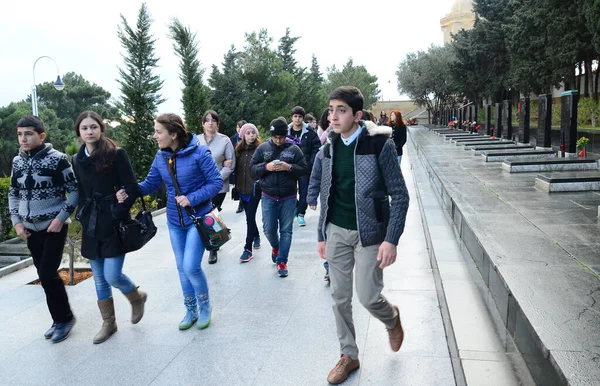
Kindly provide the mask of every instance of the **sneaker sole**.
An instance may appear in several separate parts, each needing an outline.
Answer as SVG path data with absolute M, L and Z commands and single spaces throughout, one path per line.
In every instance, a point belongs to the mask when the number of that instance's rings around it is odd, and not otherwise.
M 209 326 L 211 322 L 210 320 L 205 324 L 201 325 L 197 325 L 197 328 L 200 329 L 204 329 L 208 327 L 209 327 Z
M 253 257 L 251 257 L 247 259 L 239 259 L 241 263 L 246 263 L 250 261 L 250 259 L 251 261 Z
M 278 273 L 279 277 L 283 277 L 281 278 L 286 277 L 288 276 L 288 273 L 282 274 L 283 273 Z

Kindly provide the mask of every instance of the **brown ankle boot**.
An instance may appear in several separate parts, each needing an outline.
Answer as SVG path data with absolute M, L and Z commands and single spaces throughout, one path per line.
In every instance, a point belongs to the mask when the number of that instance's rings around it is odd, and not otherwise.
M 113 333 L 117 331 L 117 325 L 115 319 L 115 314 L 113 298 L 107 298 L 109 299 L 100 300 L 97 302 L 103 321 L 102 326 L 100 330 L 96 335 L 93 340 L 93 344 L 98 344 L 103 342 L 107 340 Z
M 349 356 L 344 354 L 340 359 L 336 365 L 330 372 L 326 380 L 331 384 L 338 384 L 344 382 L 348 377 L 350 373 L 356 370 L 360 367 L 360 363 L 358 359 L 354 360 Z
M 132 324 L 137 324 L 142 318 L 144 314 L 144 304 L 147 298 L 147 293 L 138 290 L 139 287 L 135 287 L 133 291 L 125 295 L 131 304 L 132 308 L 132 313 L 131 320 Z
M 404 336 L 404 332 L 401 324 L 398 307 L 395 304 L 393 307 L 397 314 L 395 327 L 392 329 L 387 329 L 389 336 L 391 348 L 394 352 L 398 352 L 403 342 Z

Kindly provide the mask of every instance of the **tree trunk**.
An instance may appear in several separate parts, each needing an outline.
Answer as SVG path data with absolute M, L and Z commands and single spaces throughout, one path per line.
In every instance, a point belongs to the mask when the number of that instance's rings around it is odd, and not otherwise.
M 600 78 L 600 59 L 598 59 L 597 62 L 597 66 L 593 91 L 593 99 L 596 101 L 598 101 L 599 84 Z
M 586 59 L 585 63 L 584 64 L 585 73 L 584 80 L 584 96 L 586 97 L 590 97 L 590 93 L 589 84 L 591 77 L 591 63 L 589 59 Z

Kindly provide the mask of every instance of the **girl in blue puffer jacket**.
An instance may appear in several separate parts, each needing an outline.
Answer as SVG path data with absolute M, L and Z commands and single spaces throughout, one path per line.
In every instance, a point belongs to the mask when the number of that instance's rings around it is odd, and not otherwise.
M 211 320 L 211 309 L 207 279 L 200 265 L 204 252 L 204 246 L 196 228 L 184 208 L 190 206 L 195 212 L 196 216 L 202 216 L 212 209 L 211 199 L 220 191 L 223 185 L 223 179 L 207 147 L 199 144 L 196 136 L 188 132 L 180 116 L 173 114 L 164 114 L 156 117 L 154 138 L 158 143 L 160 149 L 157 153 L 145 180 L 139 184 L 140 192 L 143 197 L 158 190 L 163 181 L 167 191 L 167 219 L 171 242 L 175 257 L 187 312 L 179 326 L 180 330 L 189 329 L 195 322 L 200 329 L 208 327 Z M 177 179 L 182 195 L 177 195 L 170 172 Z M 120 202 L 127 197 L 121 190 L 117 196 Z

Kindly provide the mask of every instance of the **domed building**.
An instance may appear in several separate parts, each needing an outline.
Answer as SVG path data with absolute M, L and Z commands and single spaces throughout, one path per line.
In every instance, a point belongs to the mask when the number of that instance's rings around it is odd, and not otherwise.
M 440 20 L 441 29 L 444 35 L 444 43 L 451 42 L 452 38 L 451 34 L 456 34 L 459 30 L 463 29 L 467 30 L 473 28 L 475 17 L 473 10 L 473 0 L 455 0 L 451 8 L 450 13 Z

